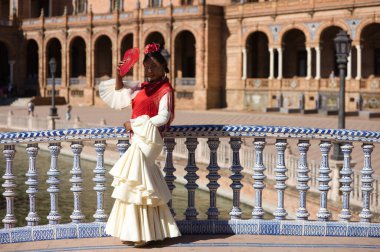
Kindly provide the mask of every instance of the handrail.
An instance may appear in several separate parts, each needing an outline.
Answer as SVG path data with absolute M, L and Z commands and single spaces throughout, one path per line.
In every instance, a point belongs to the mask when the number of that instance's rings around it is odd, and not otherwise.
M 204 138 L 209 137 L 266 137 L 281 138 L 285 139 L 290 138 L 308 139 L 328 141 L 336 141 L 340 142 L 349 141 L 356 141 L 372 143 L 380 143 L 380 132 L 376 131 L 355 130 L 341 129 L 313 128 L 277 126 L 241 125 L 182 125 L 180 126 L 171 126 L 168 130 L 164 132 L 164 137 L 200 137 Z M 50 130 L 0 133 L 0 144 L 31 143 L 63 141 L 75 141 L 95 139 L 100 140 L 114 137 L 122 139 L 127 139 L 128 135 L 123 127 L 106 127 L 102 128 L 88 128 L 66 129 Z

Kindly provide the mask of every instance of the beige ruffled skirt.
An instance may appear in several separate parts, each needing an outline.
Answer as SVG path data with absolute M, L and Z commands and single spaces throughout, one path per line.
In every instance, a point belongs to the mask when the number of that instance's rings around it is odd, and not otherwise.
M 106 233 L 112 236 L 117 237 L 124 241 L 141 242 L 145 242 L 153 240 L 161 240 L 168 237 L 176 237 L 181 235 L 173 217 L 166 203 L 171 199 L 171 195 L 159 167 L 154 162 L 162 150 L 163 142 L 158 130 L 150 121 L 148 116 L 141 116 L 132 122 L 132 128 L 134 132 L 130 147 L 115 164 L 110 173 L 114 178 L 112 185 L 114 189 L 111 197 L 115 198 L 115 202 L 106 225 Z

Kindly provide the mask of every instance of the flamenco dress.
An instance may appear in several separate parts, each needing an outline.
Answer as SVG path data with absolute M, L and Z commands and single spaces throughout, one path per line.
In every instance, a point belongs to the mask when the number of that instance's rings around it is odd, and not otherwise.
M 114 165 L 110 172 L 113 177 L 112 185 L 114 189 L 111 197 L 116 199 L 106 225 L 105 232 L 113 237 L 117 237 L 124 241 L 129 241 L 138 243 L 180 236 L 180 232 L 167 204 L 172 197 L 160 169 L 154 162 L 162 151 L 163 141 L 160 130 L 164 125 L 169 125 L 173 117 L 173 91 L 167 79 L 153 84 L 144 83 L 140 86 L 126 87 L 120 90 L 115 90 L 115 80 L 108 80 L 100 85 L 100 95 L 111 108 L 120 109 L 129 106 L 132 102 L 132 112 L 131 127 L 133 131 L 133 136 L 130 140 L 130 146 L 127 150 Z

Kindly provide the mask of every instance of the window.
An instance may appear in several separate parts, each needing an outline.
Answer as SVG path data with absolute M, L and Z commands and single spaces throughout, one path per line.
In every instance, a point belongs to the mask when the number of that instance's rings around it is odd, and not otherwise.
M 193 0 L 181 0 L 181 5 L 192 5 L 193 4 Z
M 149 0 L 149 7 L 161 7 L 161 0 Z
M 78 0 L 78 13 L 84 13 L 86 8 L 85 9 L 86 5 L 86 0 Z

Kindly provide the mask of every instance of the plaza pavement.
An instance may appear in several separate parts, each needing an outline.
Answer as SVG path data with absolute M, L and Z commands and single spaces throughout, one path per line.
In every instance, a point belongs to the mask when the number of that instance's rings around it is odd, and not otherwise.
M 176 115 L 173 125 L 196 124 L 234 124 L 286 126 L 307 127 L 332 128 L 337 128 L 338 122 L 338 116 L 325 116 L 317 114 L 301 115 L 303 114 L 292 114 L 270 113 L 253 112 L 231 111 L 224 109 L 214 109 L 205 111 L 198 111 L 194 110 L 190 111 L 180 110 L 176 110 Z M 104 107 L 99 107 L 90 106 L 86 107 L 73 107 L 72 118 L 79 117 L 81 121 L 91 123 L 99 123 L 101 119 L 107 120 L 107 125 L 120 126 L 125 120 L 129 119 L 131 113 L 130 109 L 116 110 Z M 363 130 L 380 131 L 380 118 L 365 119 L 357 117 L 346 117 L 346 128 Z M 9 110 L 13 111 L 14 115 L 27 115 L 27 111 L 26 107 L 0 106 L 0 114 L 6 114 Z M 35 113 L 38 117 L 45 117 L 48 115 L 50 106 L 36 106 Z M 59 114 L 64 121 L 66 106 L 57 106 Z

